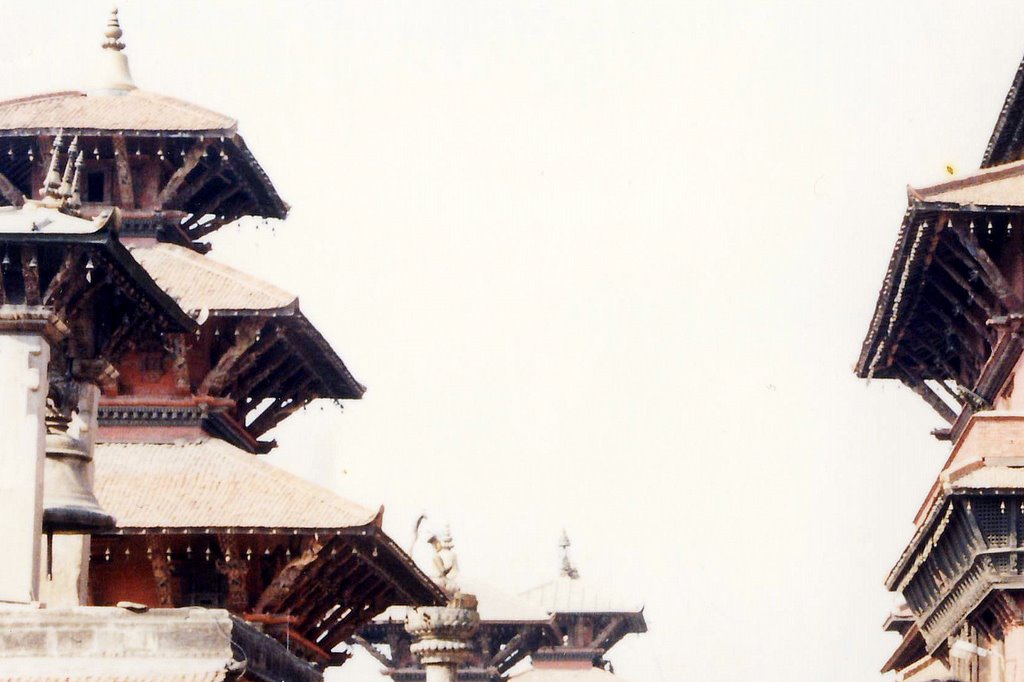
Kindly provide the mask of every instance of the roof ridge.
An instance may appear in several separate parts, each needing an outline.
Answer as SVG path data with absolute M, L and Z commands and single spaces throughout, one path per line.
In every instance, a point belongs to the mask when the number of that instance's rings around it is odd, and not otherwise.
M 88 95 L 85 92 L 76 90 L 65 90 L 46 93 L 42 93 L 24 96 L 16 98 L 4 100 L 0 100 L 0 108 L 10 105 L 14 105 L 34 101 L 70 96 L 86 97 Z
M 1024 160 L 1020 160 L 987 168 L 982 168 L 968 175 L 921 187 L 913 187 L 908 185 L 908 192 L 913 198 L 922 197 L 928 194 L 935 194 L 947 191 L 971 187 L 993 181 L 1024 174 Z

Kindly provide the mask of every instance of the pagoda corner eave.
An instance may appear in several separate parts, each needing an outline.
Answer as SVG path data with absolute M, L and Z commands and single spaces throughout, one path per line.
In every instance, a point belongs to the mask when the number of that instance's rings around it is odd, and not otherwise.
M 1024 228 L 1024 207 L 914 200 L 905 214 L 855 371 L 860 378 L 896 378 L 919 394 L 951 425 L 964 408 L 974 411 L 991 403 L 1021 351 L 1016 332 L 1024 306 L 1013 282 L 1020 265 L 1011 258 L 1020 236 L 1016 223 Z M 992 172 L 984 181 L 992 183 L 1002 181 Z

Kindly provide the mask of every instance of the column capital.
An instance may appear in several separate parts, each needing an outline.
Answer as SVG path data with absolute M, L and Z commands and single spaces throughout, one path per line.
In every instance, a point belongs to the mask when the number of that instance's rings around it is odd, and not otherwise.
M 0 305 L 0 333 L 34 333 L 44 336 L 51 344 L 60 342 L 69 332 L 67 327 L 49 308 L 38 306 Z
M 476 607 L 477 601 L 474 595 L 458 593 L 446 607 L 421 607 L 409 610 L 405 629 L 417 639 L 409 648 L 420 660 L 423 665 L 439 664 L 446 665 L 456 665 L 469 659 L 473 653 L 468 642 L 479 626 L 480 618 Z

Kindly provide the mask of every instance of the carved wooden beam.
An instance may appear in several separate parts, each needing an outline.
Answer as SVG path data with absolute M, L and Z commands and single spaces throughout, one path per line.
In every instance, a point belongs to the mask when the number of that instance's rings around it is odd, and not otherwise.
M 166 335 L 166 349 L 172 360 L 171 371 L 177 389 L 184 394 L 191 393 L 191 385 L 189 373 L 187 356 L 188 348 L 188 335 L 183 333 L 172 333 Z
M 119 324 L 110 336 L 100 354 L 105 357 L 115 359 L 120 357 L 121 352 L 128 340 L 145 329 L 152 329 L 150 318 L 138 310 L 132 310 L 127 321 Z
M 58 271 L 51 280 L 47 287 L 45 292 L 42 297 L 43 304 L 50 304 L 58 292 L 62 293 L 74 274 L 77 258 L 77 254 L 73 251 L 68 251 Z
M 382 609 L 383 594 L 388 588 L 386 581 L 380 581 L 363 590 L 367 597 L 364 605 L 369 605 L 370 609 L 364 609 L 360 606 L 352 609 L 349 613 L 325 628 L 327 634 L 321 643 L 324 649 L 330 650 L 348 638 L 361 625 Z
M 293 366 L 289 367 L 282 372 L 266 376 L 264 381 L 254 386 L 246 397 L 251 400 L 250 405 L 254 407 L 265 398 L 277 398 L 282 401 L 290 395 L 288 389 L 297 378 L 304 374 L 308 374 L 307 368 L 300 362 L 296 362 Z
M 954 233 L 963 247 L 980 268 L 979 273 L 983 278 L 987 287 L 993 292 L 1008 312 L 1016 312 L 1021 310 L 1021 301 L 1007 281 L 998 267 L 979 243 L 976 236 L 967 226 L 960 225 L 954 227 Z
M 322 547 L 318 545 L 310 545 L 300 556 L 287 563 L 274 577 L 269 585 L 262 592 L 253 609 L 255 613 L 279 612 L 278 607 L 289 594 L 291 594 L 299 578 L 305 570 L 307 566 L 318 558 Z
M 970 338 L 963 326 L 956 321 L 951 315 L 926 297 L 921 297 L 918 304 L 925 308 L 941 320 L 948 330 L 952 330 L 959 337 Z M 992 330 L 982 327 L 974 330 L 980 334 L 982 339 L 988 340 L 992 334 Z M 970 321 L 965 317 L 964 321 L 970 325 Z M 960 305 L 955 302 L 954 305 Z
M 353 642 L 359 645 L 380 663 L 388 669 L 396 669 L 396 662 L 386 656 L 372 644 L 364 638 L 356 634 L 351 637 Z
M 204 153 L 211 145 L 197 141 L 184 156 L 183 165 L 176 169 L 159 193 L 156 203 L 162 209 L 167 203 L 179 190 L 189 174 L 195 169 L 202 158 Z
M 244 355 L 256 342 L 260 335 L 264 320 L 257 318 L 247 318 L 238 324 L 235 330 L 235 338 L 231 347 L 221 355 L 216 364 L 204 377 L 198 389 L 198 395 L 209 395 L 221 390 Z
M 1000 311 L 985 298 L 984 292 L 975 291 L 970 282 L 959 273 L 953 265 L 943 256 L 936 253 L 934 260 L 941 270 L 956 284 L 966 291 L 973 295 L 972 299 L 982 308 L 986 316 L 990 318 L 1000 314 Z
M 943 298 L 952 305 L 954 309 L 952 312 L 961 316 L 974 330 L 978 335 L 984 338 L 991 338 L 993 330 L 986 326 L 984 320 L 980 320 L 972 314 L 970 303 L 963 301 L 947 288 L 933 279 L 929 284 Z
M 394 576 L 381 567 L 373 553 L 359 552 L 361 556 L 373 573 L 385 580 L 391 585 L 396 592 L 400 594 L 404 601 L 404 603 L 413 604 L 417 601 L 399 582 L 395 580 Z
M 21 247 L 21 258 L 26 304 L 36 306 L 41 305 L 42 301 L 40 292 L 39 271 L 36 247 L 30 244 L 26 244 Z
M 336 600 L 337 608 L 328 615 L 321 613 L 313 619 L 317 628 L 328 630 L 351 613 L 360 610 L 364 604 L 368 602 L 370 597 L 369 590 L 381 584 L 381 580 L 371 572 L 356 570 L 356 579 L 347 584 L 340 599 Z M 361 563 L 360 568 L 365 568 Z
M 591 641 L 590 647 L 601 649 L 607 648 L 607 640 L 611 639 L 616 632 L 625 622 L 624 616 L 620 615 L 612 616 L 610 621 Z
M 352 599 L 351 579 L 362 570 L 362 563 L 356 555 L 350 554 L 333 565 L 327 565 L 324 570 L 310 580 L 293 601 L 293 606 L 289 608 L 289 612 L 296 614 L 306 628 L 311 628 L 325 618 L 325 609 L 337 604 L 343 609 Z M 342 584 L 349 586 L 341 589 Z
M 218 208 L 226 201 L 242 190 L 236 186 L 229 184 L 216 194 L 205 201 L 192 212 L 192 216 L 182 225 L 191 234 L 194 228 L 202 217 L 209 214 L 215 214 Z
M 153 537 L 147 536 L 147 554 L 151 563 L 158 601 L 158 606 L 162 608 L 171 608 L 175 606 L 175 601 L 172 586 L 172 565 L 171 560 L 167 554 L 161 550 Z
M 26 197 L 3 173 L 0 173 L 0 193 L 12 206 L 17 207 L 24 205 Z
M 289 595 L 283 605 L 287 605 L 289 612 L 294 614 L 302 620 L 308 622 L 310 618 L 318 619 L 323 613 L 316 616 L 312 615 L 318 605 L 324 600 L 338 593 L 339 587 L 352 577 L 353 573 L 359 568 L 360 561 L 354 554 L 348 553 L 347 555 L 334 561 L 328 560 L 327 565 L 317 580 L 307 589 L 296 591 Z
M 133 182 L 126 142 L 124 135 L 114 135 L 112 139 L 114 151 L 114 157 L 119 199 L 122 206 L 129 208 L 135 207 L 135 200 Z
M 909 369 L 897 362 L 896 364 L 901 374 L 901 381 L 921 397 L 944 419 L 951 424 L 956 421 L 957 415 L 941 398 L 938 394 L 933 391 L 917 373 Z
M 271 324 L 262 331 L 259 339 L 240 359 L 233 369 L 224 385 L 219 389 L 229 395 L 232 389 L 236 386 L 241 378 L 263 360 L 264 356 L 272 350 L 281 339 L 281 331 L 279 325 Z
M 289 404 L 282 406 L 272 404 L 253 421 L 247 428 L 254 437 L 258 438 L 273 428 L 286 418 L 303 407 L 310 402 L 311 398 L 304 398 L 296 396 L 289 399 Z M 310 379 L 308 383 L 315 381 Z
M 249 564 L 242 558 L 240 544 L 234 535 L 218 535 L 218 542 L 224 554 L 224 559 L 218 559 L 216 567 L 219 572 L 226 577 L 228 582 L 227 609 L 236 613 L 242 613 L 248 611 L 248 580 Z
M 225 391 L 225 395 L 233 397 L 241 406 L 244 400 L 254 396 L 254 389 L 262 383 L 292 357 L 284 343 L 274 342 L 273 347 L 279 350 L 273 354 L 268 352 L 263 355 L 269 359 L 258 371 L 252 372 L 250 376 L 237 379 L 233 385 Z
M 199 175 L 195 180 L 180 188 L 174 197 L 173 205 L 185 211 L 185 204 L 193 198 L 205 185 L 210 180 L 218 176 L 221 171 L 220 159 L 215 158 L 210 161 L 208 165 Z
M 497 652 L 490 657 L 487 665 L 490 667 L 497 667 L 511 655 L 515 653 L 517 648 L 521 645 L 526 636 L 526 631 L 520 631 L 502 646 L 495 647 Z

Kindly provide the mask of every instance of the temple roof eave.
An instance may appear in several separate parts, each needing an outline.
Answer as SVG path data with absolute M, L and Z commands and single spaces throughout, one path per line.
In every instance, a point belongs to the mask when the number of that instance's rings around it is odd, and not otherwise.
M 110 212 L 107 216 L 96 221 L 81 221 L 85 223 L 94 222 L 98 224 L 94 231 L 32 231 L 0 232 L 0 243 L 24 243 L 90 246 L 101 249 L 156 306 L 167 320 L 176 328 L 171 331 L 194 332 L 198 327 L 196 321 L 169 295 L 158 285 L 146 270 L 142 268 L 116 236 L 116 212 Z M 59 213 L 62 219 L 79 220 Z M 26 209 L 14 209 L 21 212 Z

